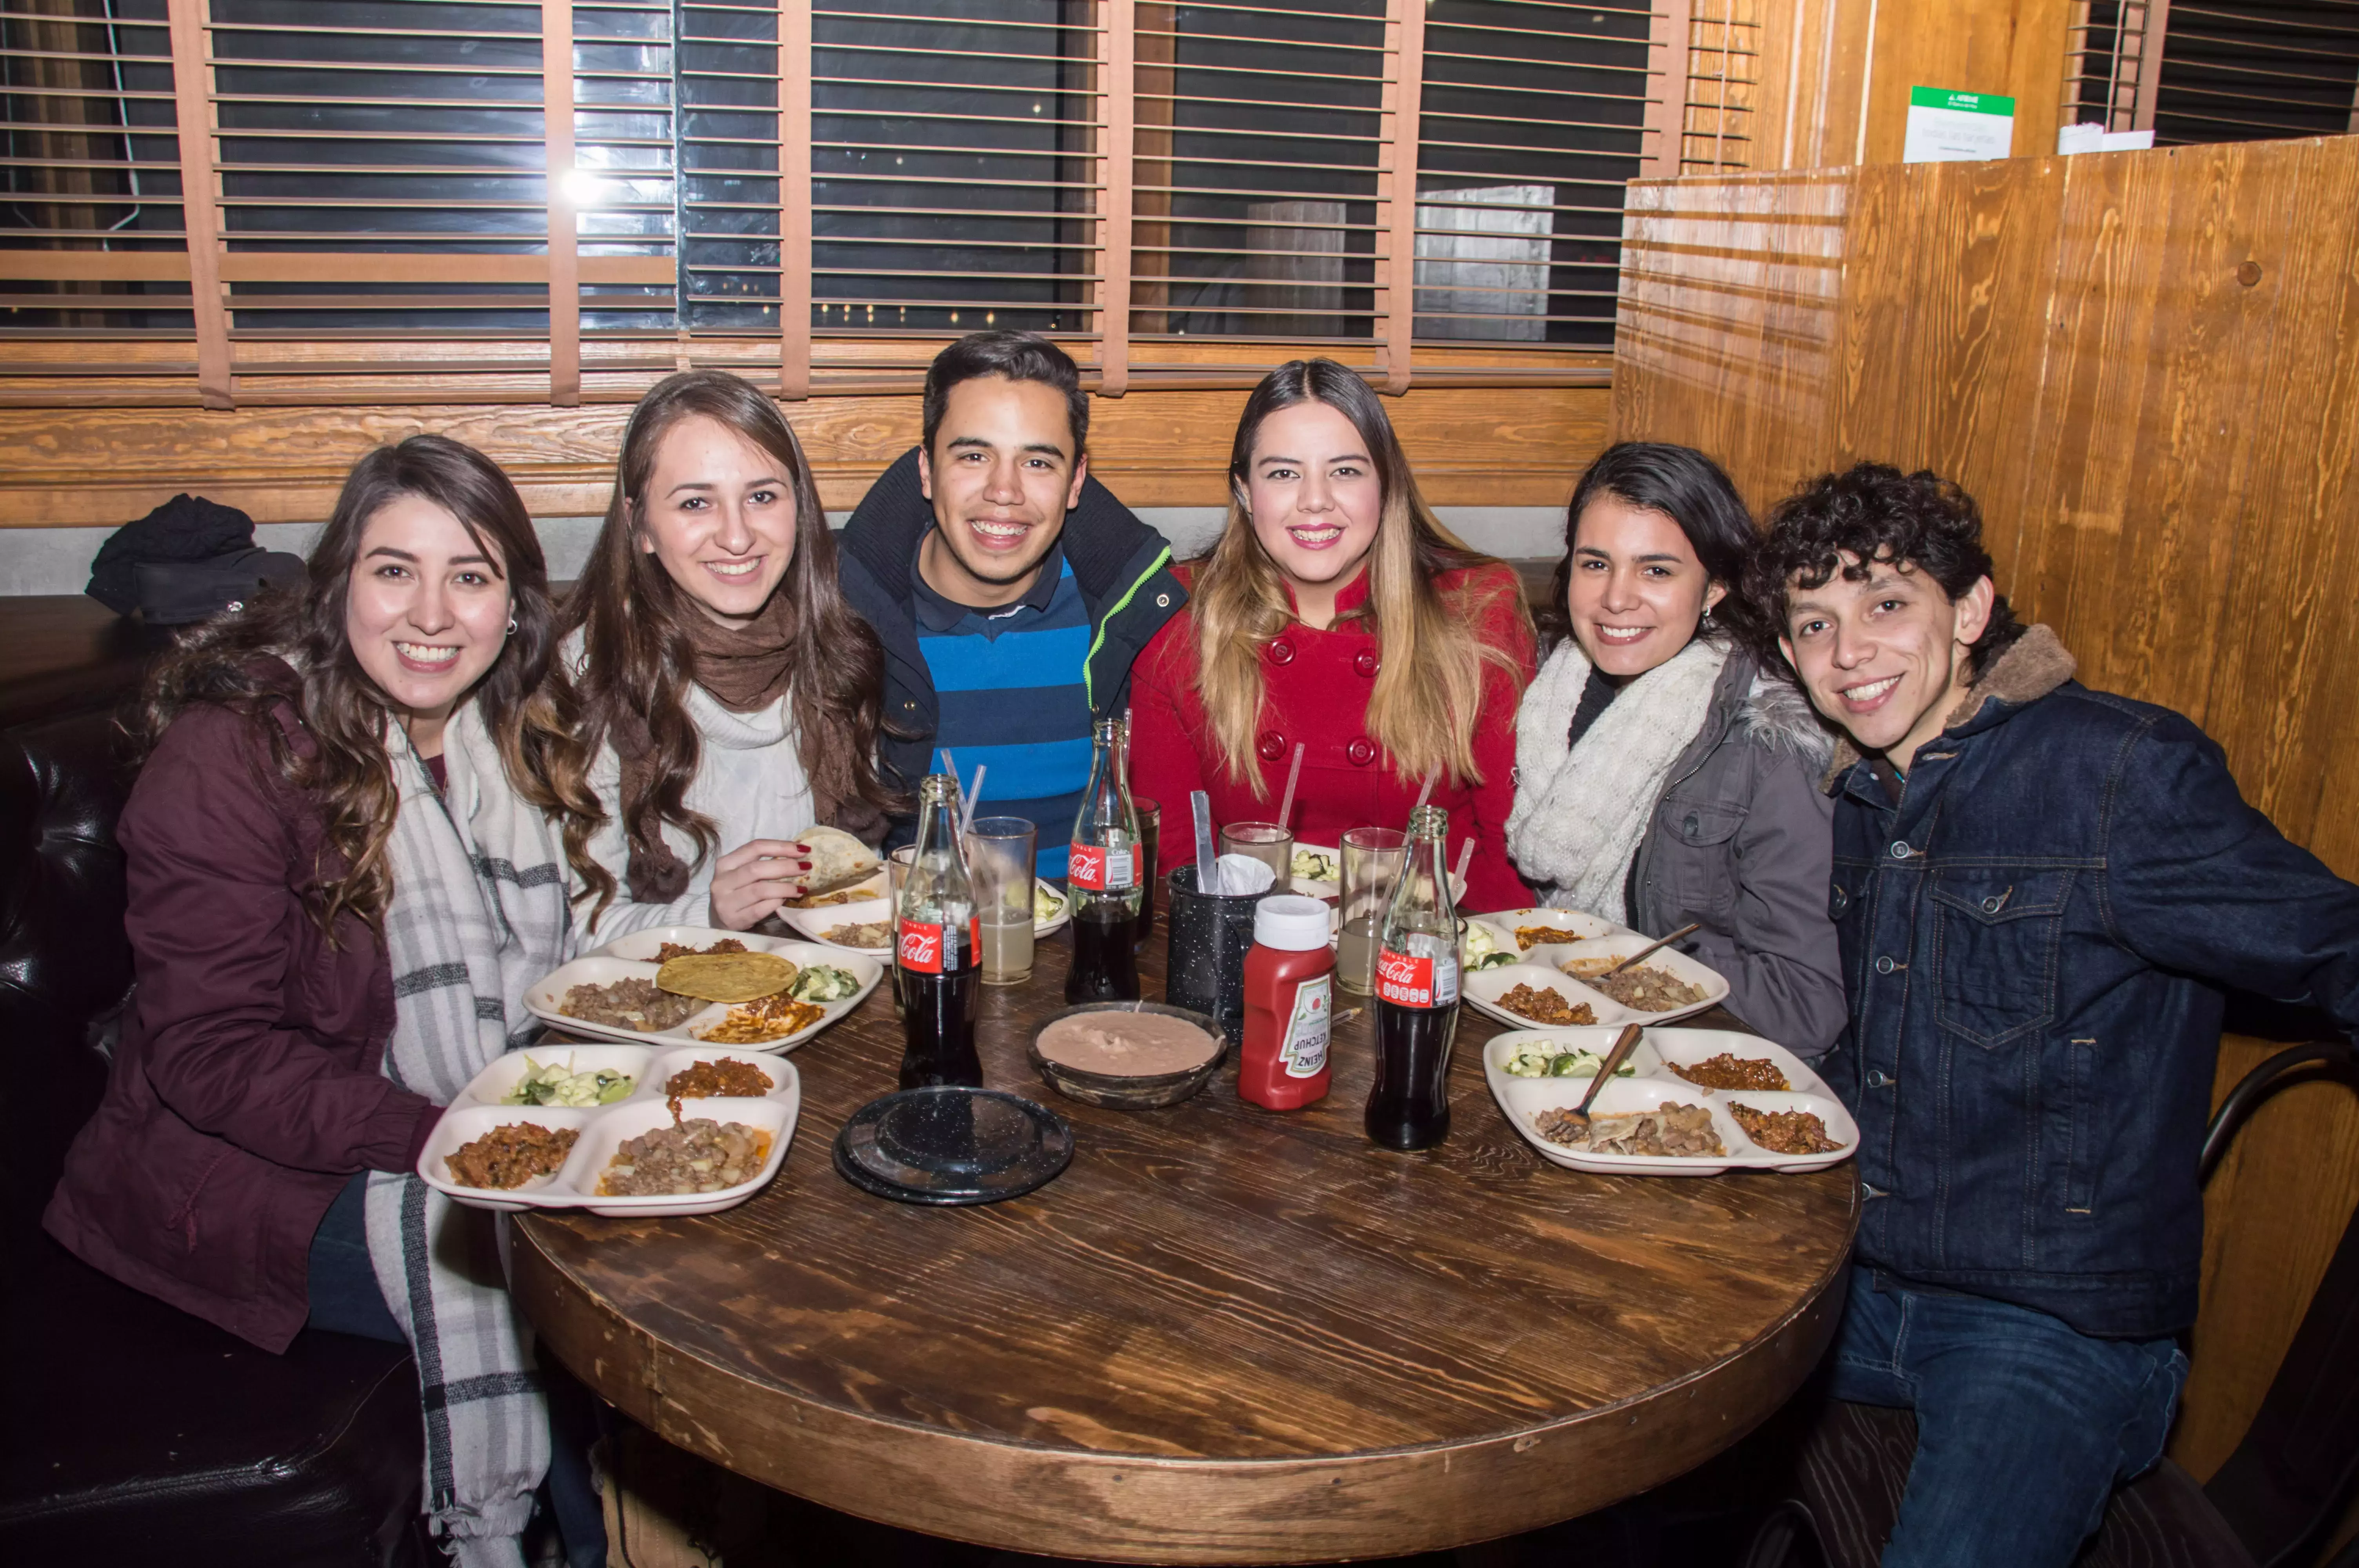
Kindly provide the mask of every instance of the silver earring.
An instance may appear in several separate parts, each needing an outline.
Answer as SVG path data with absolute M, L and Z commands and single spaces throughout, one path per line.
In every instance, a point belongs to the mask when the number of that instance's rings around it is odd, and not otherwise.
M 513 635 L 516 633 L 518 626 L 517 620 L 512 616 L 508 621 L 506 626 L 506 634 Z

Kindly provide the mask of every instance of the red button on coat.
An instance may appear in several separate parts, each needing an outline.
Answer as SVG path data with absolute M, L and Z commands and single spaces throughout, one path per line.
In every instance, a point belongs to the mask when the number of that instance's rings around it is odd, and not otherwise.
M 1364 649 L 1356 654 L 1353 660 L 1353 667 L 1356 673 L 1364 677 L 1375 677 L 1380 667 L 1380 656 L 1375 649 Z
M 1295 656 L 1295 651 L 1289 643 L 1281 638 L 1271 642 L 1266 648 L 1267 658 L 1274 664 L 1281 665 L 1289 664 Z
M 1258 737 L 1257 747 L 1258 753 L 1264 760 L 1275 762 L 1286 755 L 1287 749 L 1284 737 L 1277 731 L 1265 731 Z
M 1376 746 L 1367 738 L 1363 737 L 1353 740 L 1347 748 L 1346 755 L 1352 763 L 1358 766 L 1366 766 L 1374 762 L 1377 753 Z

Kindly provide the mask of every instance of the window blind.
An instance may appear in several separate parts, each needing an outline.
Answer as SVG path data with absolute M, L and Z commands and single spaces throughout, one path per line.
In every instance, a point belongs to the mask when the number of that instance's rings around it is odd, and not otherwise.
M 2153 130 L 2157 146 L 2359 133 L 2359 6 L 2349 0 L 2082 0 L 2072 21 L 2074 70 L 2067 81 L 2066 123 L 2102 123 L 2110 130 Z
M 787 395 L 911 389 L 942 341 L 983 326 L 1021 327 L 1062 340 L 1103 395 L 1139 385 L 1238 385 L 1298 352 L 1332 353 L 1394 392 L 1428 378 L 1593 379 L 1611 338 L 1623 182 L 1636 176 L 1742 166 L 1753 79 L 1749 0 L 1289 0 L 1281 5 L 1156 0 L 0 0 L 9 207 L 0 228 L 0 399 L 19 404 L 346 405 L 629 399 L 673 368 L 717 363 Z

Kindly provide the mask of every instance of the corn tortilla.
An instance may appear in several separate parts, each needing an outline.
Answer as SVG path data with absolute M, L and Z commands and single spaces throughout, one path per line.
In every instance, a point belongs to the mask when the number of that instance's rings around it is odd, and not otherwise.
M 738 953 L 701 953 L 673 958 L 661 965 L 656 980 L 660 989 L 675 994 L 736 1005 L 774 995 L 790 984 L 799 970 L 794 963 L 774 954 L 756 951 Z

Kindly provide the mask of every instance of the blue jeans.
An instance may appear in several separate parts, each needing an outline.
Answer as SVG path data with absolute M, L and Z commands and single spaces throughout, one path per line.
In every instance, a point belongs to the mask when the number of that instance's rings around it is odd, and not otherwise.
M 2171 1339 L 2138 1342 L 2089 1338 L 2048 1314 L 1981 1297 L 1913 1289 L 1856 1265 L 1836 1348 L 1832 1393 L 1842 1400 L 1915 1411 L 1919 1443 L 1883 1568 L 2068 1568 L 2084 1539 L 2099 1527 L 2113 1488 L 2147 1469 L 2159 1458 L 2187 1369 L 2186 1357 Z

